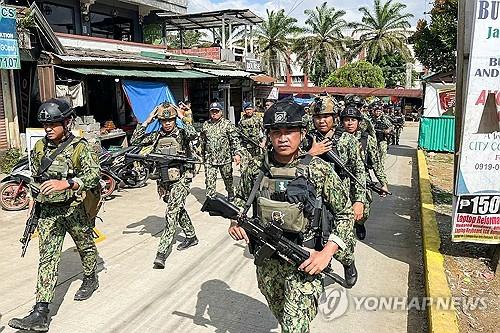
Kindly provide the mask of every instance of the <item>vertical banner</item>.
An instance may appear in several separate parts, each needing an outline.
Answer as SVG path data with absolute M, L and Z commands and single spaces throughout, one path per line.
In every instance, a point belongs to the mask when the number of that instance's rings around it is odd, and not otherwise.
M 467 88 L 465 92 L 465 105 L 463 113 L 463 122 L 457 178 L 455 189 L 456 200 L 454 210 L 452 240 L 496 244 L 500 243 L 500 117 L 499 113 L 500 97 L 500 34 L 499 1 L 476 1 L 473 21 L 472 42 L 468 73 Z
M 16 20 L 17 14 L 16 9 L 12 7 L 0 6 L 0 69 L 20 69 L 20 62 L 19 49 L 17 35 L 17 28 Z

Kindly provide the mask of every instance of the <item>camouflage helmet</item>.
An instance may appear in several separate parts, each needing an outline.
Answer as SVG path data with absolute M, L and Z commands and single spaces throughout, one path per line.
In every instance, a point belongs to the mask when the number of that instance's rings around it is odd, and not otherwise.
M 303 120 L 304 112 L 303 107 L 293 101 L 293 99 L 286 98 L 275 103 L 264 113 L 263 122 L 264 128 L 268 129 L 273 128 L 280 128 L 305 127 L 305 124 Z
M 162 120 L 170 120 L 176 118 L 177 114 L 177 112 L 176 107 L 169 103 L 161 103 L 157 108 L 157 119 Z
M 355 118 L 359 120 L 361 120 L 364 118 L 362 114 L 359 109 L 351 105 L 352 106 L 347 106 L 340 114 L 340 119 L 342 119 L 346 117 Z
M 37 120 L 41 123 L 55 123 L 62 122 L 66 119 L 74 115 L 74 110 L 66 100 L 59 98 L 54 98 L 46 101 L 40 105 L 37 115 Z
M 355 105 L 359 107 L 363 106 L 364 105 L 364 101 L 360 96 L 356 95 L 348 94 L 350 95 L 346 95 L 344 99 L 346 105 Z
M 313 116 L 325 115 L 332 114 L 336 114 L 336 104 L 333 99 L 329 96 L 319 96 L 321 97 L 316 97 L 310 108 L 312 117 Z

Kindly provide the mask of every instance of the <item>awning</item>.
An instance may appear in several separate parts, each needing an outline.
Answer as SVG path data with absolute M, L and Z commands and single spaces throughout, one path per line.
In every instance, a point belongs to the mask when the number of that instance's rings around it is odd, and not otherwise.
M 247 78 L 255 74 L 248 72 L 244 71 L 235 69 L 216 69 L 200 68 L 196 68 L 196 71 L 198 71 L 202 73 L 208 74 L 219 77 L 229 77 L 240 78 L 242 77 Z
M 255 75 L 252 75 L 251 78 L 254 81 L 259 83 L 270 84 L 271 84 L 278 80 L 277 79 L 271 76 L 263 74 L 259 74 Z
M 74 72 L 84 75 L 97 75 L 119 77 L 151 78 L 181 79 L 190 79 L 213 78 L 217 76 L 194 70 L 159 71 L 149 70 L 112 69 L 110 68 L 81 68 L 83 67 L 73 68 L 54 66 L 58 68 Z

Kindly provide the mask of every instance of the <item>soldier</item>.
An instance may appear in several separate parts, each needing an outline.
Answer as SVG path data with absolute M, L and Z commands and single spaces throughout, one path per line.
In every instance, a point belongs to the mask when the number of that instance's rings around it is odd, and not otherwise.
M 273 99 L 266 99 L 265 104 L 265 110 L 264 112 L 268 110 L 276 101 Z
M 370 108 L 360 96 L 356 95 L 346 95 L 345 98 L 345 106 L 353 106 L 361 110 L 362 113 L 364 117 L 364 121 L 360 124 L 363 128 L 363 130 L 366 130 L 370 135 L 374 136 L 376 135 L 373 123 L 372 123 L 369 112 Z
M 39 188 L 39 193 L 33 191 L 33 196 L 40 208 L 38 224 L 40 258 L 36 291 L 36 303 L 30 315 L 20 319 L 16 318 L 9 321 L 9 326 L 18 329 L 45 332 L 49 327 L 49 304 L 53 301 L 63 242 L 67 231 L 74 241 L 80 256 L 83 268 L 83 282 L 73 299 L 79 301 L 88 299 L 99 286 L 96 273 L 97 253 L 92 231 L 94 220 L 90 217 L 83 204 L 85 198 L 91 190 L 95 191 L 99 184 L 100 172 L 98 158 L 85 139 L 73 136 L 70 131 L 71 118 L 75 112 L 64 99 L 51 99 L 41 105 L 38 112 L 38 120 L 43 126 L 46 134 L 44 138 L 37 141 L 31 153 L 31 170 L 35 182 L 34 187 Z M 34 209 L 32 200 L 30 208 Z
M 316 99 L 312 107 L 313 120 L 316 131 L 320 133 L 325 139 L 319 143 L 314 139 L 309 150 L 309 154 L 321 157 L 329 151 L 333 150 L 340 158 L 344 164 L 362 184 L 366 184 L 366 177 L 364 165 L 361 157 L 359 145 L 355 137 L 352 135 L 343 131 L 335 131 L 334 111 L 335 103 L 330 97 L 322 97 Z M 364 207 L 364 203 L 366 199 L 366 188 L 355 181 L 350 179 L 338 166 L 334 165 L 336 171 L 350 191 L 350 198 L 354 215 L 354 222 L 363 218 Z M 347 251 L 338 251 L 335 258 L 343 264 L 344 268 L 346 282 L 353 287 L 357 280 L 357 272 L 354 261 L 354 256 L 355 238 L 353 233 L 347 244 Z M 316 137 L 314 131 L 312 137 Z
M 258 287 L 266 298 L 272 312 L 279 322 L 283 332 L 308 332 L 310 323 L 317 314 L 318 299 L 323 290 L 323 282 L 320 274 L 323 269 L 328 266 L 333 255 L 340 249 L 345 248 L 349 232 L 352 232 L 352 216 L 347 189 L 331 166 L 320 159 L 304 153 L 298 149 L 305 134 L 302 107 L 288 100 L 282 100 L 274 104 L 264 115 L 264 126 L 272 146 L 266 153 L 258 170 L 248 170 L 243 174 L 237 192 L 236 205 L 242 208 L 247 200 L 253 201 L 254 211 L 263 224 L 271 218 L 278 218 L 284 231 L 284 236 L 297 243 L 307 247 L 310 257 L 301 264 L 299 268 L 277 257 L 264 260 L 261 265 L 256 267 Z M 317 250 L 313 250 L 309 241 L 317 236 L 311 227 L 313 216 L 305 219 L 306 210 L 302 202 L 293 204 L 287 201 L 287 191 L 298 178 L 306 181 L 309 188 L 321 197 L 327 209 L 333 213 L 332 221 L 327 228 L 330 233 L 321 238 L 321 243 Z M 232 239 L 249 241 L 246 232 L 233 221 L 228 231 Z M 261 173 L 264 177 L 260 183 L 255 184 L 256 175 Z M 250 245 L 254 254 L 259 245 L 252 241 Z M 309 192 L 304 191 L 303 198 L 308 197 Z M 283 219 L 284 215 L 296 217 Z
M 223 179 L 228 196 L 229 201 L 234 199 L 232 159 L 239 165 L 241 157 L 241 147 L 239 141 L 236 127 L 228 120 L 222 117 L 222 107 L 220 103 L 215 102 L 210 104 L 209 112 L 210 119 L 203 124 L 201 135 L 202 147 L 202 155 L 204 159 L 205 169 L 206 196 L 213 197 L 216 191 L 216 187 L 217 171 L 219 170 Z
M 369 169 L 373 170 L 376 177 L 385 191 L 388 191 L 386 173 L 385 175 L 384 164 L 380 158 L 376 139 L 365 130 L 362 129 L 361 122 L 365 121 L 365 119 L 360 111 L 354 107 L 351 106 L 346 108 L 342 111 L 340 116 L 343 128 L 346 132 L 355 136 L 360 143 L 361 147 L 362 160 L 366 170 L 366 174 L 369 178 L 370 173 Z M 363 217 L 355 222 L 356 237 L 362 241 L 366 236 L 366 229 L 364 224 L 369 217 L 370 205 L 373 199 L 371 191 L 367 190 L 364 208 Z
M 255 114 L 255 110 L 252 103 L 247 102 L 243 106 L 243 111 L 244 113 L 240 120 L 238 124 L 238 128 L 240 135 L 242 148 L 245 148 L 249 154 L 251 159 L 258 157 L 262 152 L 263 143 L 264 139 L 262 117 Z M 246 162 L 245 165 L 249 165 Z
M 386 162 L 385 161 L 387 154 L 387 138 L 389 134 L 393 131 L 393 127 L 390 121 L 387 116 L 382 113 L 382 107 L 381 103 L 376 103 L 378 104 L 373 105 L 373 111 L 371 120 L 374 126 L 377 140 L 380 152 L 380 157 L 382 162 Z
M 393 115 L 390 119 L 390 120 L 394 127 L 394 139 L 392 143 L 392 144 L 399 145 L 399 141 L 402 129 L 403 129 L 405 123 L 405 119 L 401 111 L 401 107 L 395 107 Z
M 194 174 L 193 165 L 183 166 L 171 166 L 168 173 L 169 179 L 160 179 L 157 183 L 159 195 L 167 205 L 165 216 L 166 225 L 161 237 L 154 263 L 154 269 L 164 269 L 165 261 L 171 247 L 177 226 L 179 224 L 185 235 L 184 241 L 177 246 L 177 250 L 181 251 L 198 244 L 198 240 L 196 236 L 194 227 L 184 206 Z M 183 112 L 171 104 L 163 103 L 152 112 L 143 124 L 139 124 L 133 134 L 131 142 L 137 144 L 152 145 L 154 153 L 186 156 L 190 158 L 191 154 L 189 142 L 197 138 L 197 133 L 193 126 L 185 122 Z M 161 127 L 159 131 L 149 134 L 145 133 L 147 126 L 156 118 L 161 121 Z M 176 117 L 183 121 L 183 128 L 176 127 Z

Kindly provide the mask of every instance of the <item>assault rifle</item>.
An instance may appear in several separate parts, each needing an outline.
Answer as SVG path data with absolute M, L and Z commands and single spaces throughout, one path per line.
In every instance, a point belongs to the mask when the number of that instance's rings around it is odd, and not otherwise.
M 296 244 L 285 237 L 282 229 L 273 223 L 268 226 L 264 226 L 260 224 L 258 219 L 243 216 L 238 208 L 224 197 L 219 194 L 212 198 L 207 198 L 200 211 L 207 212 L 212 216 L 219 216 L 230 219 L 237 220 L 239 226 L 245 230 L 249 237 L 258 243 L 260 247 L 254 255 L 254 261 L 257 266 L 261 265 L 264 260 L 269 258 L 275 254 L 297 267 L 310 257 L 310 252 Z M 331 267 L 327 266 L 321 273 L 346 288 L 351 288 L 344 279 L 332 271 Z
M 33 205 L 31 208 L 30 214 L 26 222 L 26 223 L 22 238 L 19 240 L 22 244 L 22 248 L 21 257 L 24 257 L 28 247 L 29 241 L 30 243 L 31 238 L 37 227 L 40 215 L 41 209 L 41 204 L 35 200 L 39 193 L 38 189 L 32 185 L 30 186 L 31 181 L 30 177 L 20 176 L 24 181 L 30 187 L 33 197 Z
M 143 160 L 149 163 L 157 164 L 158 168 L 160 172 L 161 181 L 164 182 L 169 179 L 168 174 L 168 169 L 173 165 L 178 166 L 181 171 L 188 169 L 190 164 L 198 164 L 202 161 L 180 155 L 177 155 L 150 153 L 146 155 L 143 155 L 131 153 L 126 153 L 125 156 L 126 160 Z
M 382 187 L 378 186 L 376 182 L 368 181 L 364 184 L 348 169 L 342 161 L 338 154 L 331 150 L 323 154 L 324 159 L 328 162 L 336 164 L 347 176 L 357 183 L 363 187 L 367 186 L 366 187 L 376 193 L 380 195 L 392 195 L 392 193 L 383 189 Z M 315 130 L 314 134 L 308 133 L 307 135 L 312 141 L 314 137 L 319 141 L 323 141 L 327 138 L 319 132 Z
M 255 147 L 262 151 L 266 150 L 259 144 L 243 133 L 244 132 L 239 131 L 238 134 L 243 142 L 245 143 L 249 143 Z

